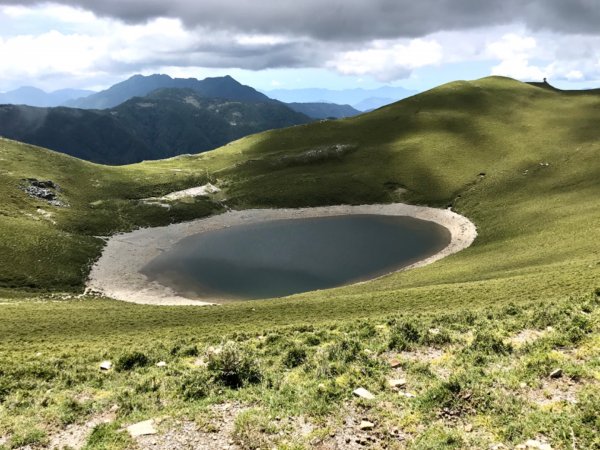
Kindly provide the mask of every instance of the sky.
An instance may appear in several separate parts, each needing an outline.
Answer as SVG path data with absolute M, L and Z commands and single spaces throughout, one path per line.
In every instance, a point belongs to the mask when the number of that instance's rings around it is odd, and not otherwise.
M 375 88 L 384 85 L 398 86 L 421 91 L 456 79 L 474 79 L 490 75 L 503 75 L 526 81 L 540 81 L 545 77 L 557 87 L 572 89 L 600 87 L 600 0 L 206 0 L 59 0 L 52 2 L 0 0 L 0 93 L 28 84 L 49 91 L 64 88 L 103 89 L 134 74 L 166 73 L 172 76 L 202 78 L 229 74 L 241 82 L 262 90 L 317 87 L 330 89 Z

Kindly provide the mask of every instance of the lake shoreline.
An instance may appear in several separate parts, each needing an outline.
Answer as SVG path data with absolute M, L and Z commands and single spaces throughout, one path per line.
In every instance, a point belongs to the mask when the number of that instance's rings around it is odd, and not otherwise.
M 353 206 L 344 205 L 310 208 L 286 209 L 257 209 L 230 211 L 217 215 L 191 221 L 161 227 L 143 228 L 127 233 L 117 234 L 109 238 L 100 258 L 92 268 L 87 285 L 87 290 L 100 293 L 105 296 L 119 300 L 148 305 L 193 305 L 200 306 L 218 303 L 220 299 L 212 299 L 196 300 L 184 297 L 170 288 L 148 279 L 141 271 L 144 266 L 163 252 L 170 249 L 178 242 L 187 237 L 197 234 L 238 225 L 285 219 L 309 218 L 356 214 L 373 214 L 395 216 L 407 216 L 436 223 L 449 230 L 451 237 L 450 243 L 442 251 L 400 270 L 407 270 L 427 265 L 470 246 L 477 234 L 474 224 L 464 217 L 449 210 L 396 203 L 394 204 L 366 205 Z

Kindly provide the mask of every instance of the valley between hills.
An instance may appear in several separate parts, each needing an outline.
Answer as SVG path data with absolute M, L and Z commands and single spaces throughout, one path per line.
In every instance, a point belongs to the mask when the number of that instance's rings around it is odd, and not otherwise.
M 156 448 L 323 448 L 474 448 L 600 448 L 600 226 L 600 130 L 600 98 L 595 91 L 573 93 L 499 77 L 449 83 L 360 116 L 309 123 L 252 134 L 208 152 L 122 166 L 104 166 L 10 139 L 0 138 L 0 448 L 64 447 L 93 449 Z M 108 236 L 145 227 L 156 227 L 193 220 L 231 210 L 384 204 L 391 202 L 450 209 L 472 221 L 478 236 L 470 247 L 432 264 L 358 284 L 278 298 L 203 307 L 134 305 L 84 291 L 88 275 Z M 165 197 L 170 193 L 210 184 L 219 190 L 202 196 Z M 123 430 L 142 421 L 154 430 L 141 438 Z

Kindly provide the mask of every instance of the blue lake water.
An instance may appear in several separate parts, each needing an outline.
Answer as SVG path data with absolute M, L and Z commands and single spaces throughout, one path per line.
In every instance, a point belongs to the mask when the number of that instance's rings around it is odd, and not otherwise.
M 279 297 L 314 290 L 334 287 L 375 278 L 419 261 L 439 252 L 450 243 L 450 232 L 436 223 L 400 216 L 369 215 L 365 214 L 269 221 L 253 224 L 235 226 L 187 237 L 149 263 L 142 271 L 147 277 L 173 289 L 181 295 L 197 299 L 218 298 L 225 301 Z

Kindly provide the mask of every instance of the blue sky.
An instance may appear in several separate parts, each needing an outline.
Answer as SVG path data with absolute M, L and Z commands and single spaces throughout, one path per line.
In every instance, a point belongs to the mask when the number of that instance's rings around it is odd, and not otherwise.
M 307 0 L 301 3 L 284 0 L 275 3 L 264 0 L 202 0 L 142 1 L 134 0 L 59 0 L 55 3 L 28 1 L 19 2 L 0 0 L 0 93 L 26 84 L 53 91 L 65 87 L 101 89 L 136 74 L 166 73 L 175 76 L 203 78 L 228 74 L 242 82 L 262 90 L 316 87 L 333 89 L 374 88 L 384 85 L 400 86 L 419 91 L 456 79 L 473 79 L 491 75 L 504 75 L 526 81 L 547 78 L 556 86 L 575 89 L 600 86 L 600 3 L 589 0 L 571 0 L 569 16 L 564 15 L 564 2 L 552 0 L 526 0 L 522 15 L 512 17 L 511 0 L 480 2 L 473 0 L 436 0 L 435 14 L 426 8 L 433 0 L 422 0 L 419 4 L 405 0 L 357 0 L 351 3 L 332 0 L 324 13 L 321 1 Z

